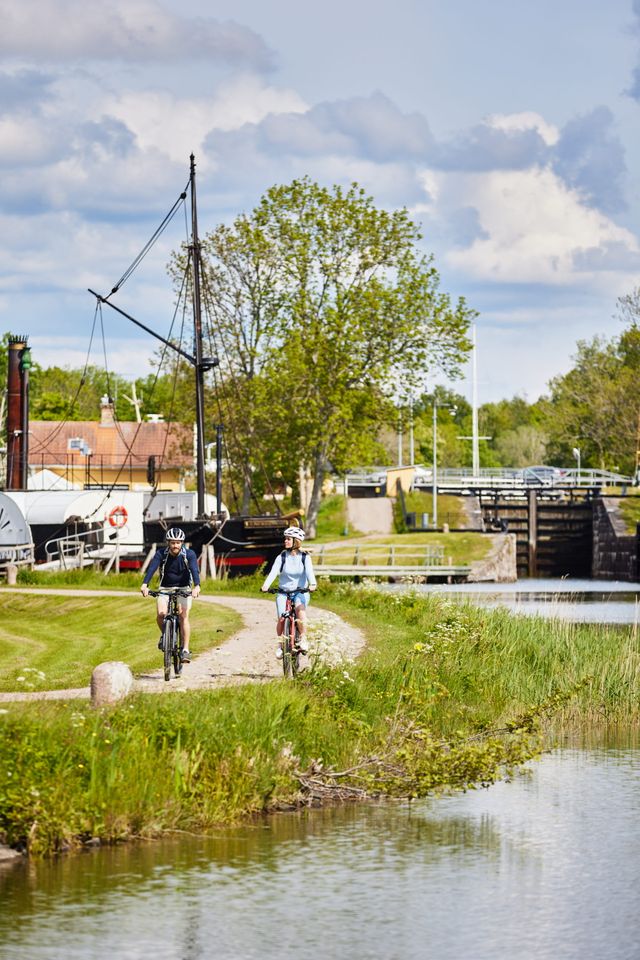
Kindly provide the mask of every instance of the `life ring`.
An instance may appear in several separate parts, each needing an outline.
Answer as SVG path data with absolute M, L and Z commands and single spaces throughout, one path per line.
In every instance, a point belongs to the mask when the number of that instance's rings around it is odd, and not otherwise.
M 128 519 L 128 514 L 126 509 L 123 505 L 118 505 L 109 513 L 108 520 L 111 526 L 118 528 L 124 527 Z

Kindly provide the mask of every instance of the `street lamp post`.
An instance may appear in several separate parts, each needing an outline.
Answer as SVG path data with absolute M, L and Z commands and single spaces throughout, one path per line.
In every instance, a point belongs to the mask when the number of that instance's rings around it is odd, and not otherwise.
M 580 484 L 581 474 L 581 453 L 580 448 L 574 447 L 572 451 L 573 455 L 577 462 L 577 483 Z
M 433 409 L 433 458 L 432 481 L 432 488 L 433 506 L 432 510 L 433 516 L 433 527 L 436 531 L 438 520 L 437 497 L 437 401 L 434 396 Z

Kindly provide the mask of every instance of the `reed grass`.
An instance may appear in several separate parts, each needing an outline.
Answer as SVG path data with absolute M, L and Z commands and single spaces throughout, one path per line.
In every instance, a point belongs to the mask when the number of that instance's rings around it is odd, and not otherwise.
M 366 630 L 370 645 L 357 664 L 317 667 L 294 683 L 282 681 L 165 697 L 141 695 L 99 712 L 77 703 L 3 704 L 0 710 L 0 839 L 37 855 L 52 853 L 94 837 L 106 842 L 176 830 L 198 830 L 304 801 L 302 786 L 321 782 L 327 788 L 346 785 L 358 795 L 420 796 L 444 787 L 463 788 L 489 783 L 540 750 L 551 721 L 575 730 L 583 723 L 638 724 L 640 696 L 640 653 L 636 628 L 600 627 L 512 616 L 504 610 L 486 611 L 433 595 L 391 594 L 366 587 L 324 586 L 317 600 Z M 254 593 L 259 578 L 217 584 L 217 590 Z

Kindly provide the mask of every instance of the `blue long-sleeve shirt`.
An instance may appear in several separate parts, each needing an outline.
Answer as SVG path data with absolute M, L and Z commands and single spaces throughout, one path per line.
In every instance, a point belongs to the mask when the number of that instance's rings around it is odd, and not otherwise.
M 171 555 L 166 547 L 161 547 L 156 552 L 144 576 L 143 583 L 148 585 L 157 570 L 164 564 L 161 574 L 160 587 L 188 587 L 201 584 L 196 554 L 192 549 L 186 548 L 175 556 Z
M 287 550 L 283 565 L 282 554 L 277 555 L 263 585 L 263 589 L 267 589 L 279 574 L 279 588 L 288 591 L 304 591 L 309 586 L 316 588 L 317 584 L 310 555 L 306 553 L 304 561 L 302 553 L 294 554 Z

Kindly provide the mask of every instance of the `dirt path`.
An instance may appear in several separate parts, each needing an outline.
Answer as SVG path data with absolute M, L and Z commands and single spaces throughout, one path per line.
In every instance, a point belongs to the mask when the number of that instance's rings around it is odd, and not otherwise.
M 185 666 L 181 677 L 168 683 L 164 681 L 161 668 L 137 677 L 134 686 L 135 691 L 150 692 L 182 691 L 214 688 L 273 679 L 281 676 L 281 667 L 275 656 L 275 603 L 271 600 L 224 596 L 201 596 L 197 602 L 229 607 L 240 614 L 244 622 L 242 629 L 218 647 L 195 656 L 192 662 Z M 309 609 L 309 659 L 316 657 L 327 663 L 351 662 L 364 648 L 366 641 L 362 632 L 346 623 L 334 613 L 320 609 L 312 604 Z M 0 703 L 21 700 L 90 698 L 89 686 L 64 690 L 33 692 L 0 693 Z M 124 596 L 122 591 L 43 589 L 15 589 L 8 592 L 87 596 Z

